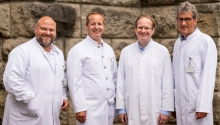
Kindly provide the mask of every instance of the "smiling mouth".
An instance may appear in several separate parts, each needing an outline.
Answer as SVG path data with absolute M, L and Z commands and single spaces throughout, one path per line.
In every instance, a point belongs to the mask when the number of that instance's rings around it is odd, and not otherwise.
M 189 27 L 182 27 L 180 28 L 184 28 L 184 29 Z
M 142 33 L 138 34 L 142 36 L 147 36 L 149 34 Z
M 53 39 L 50 37 L 42 37 L 42 40 L 45 41 L 51 41 Z
M 97 33 L 101 32 L 99 30 L 94 30 L 93 32 Z

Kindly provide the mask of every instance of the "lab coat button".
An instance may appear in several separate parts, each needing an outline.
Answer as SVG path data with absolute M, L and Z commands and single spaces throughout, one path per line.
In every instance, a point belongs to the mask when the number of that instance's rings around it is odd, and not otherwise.
M 106 89 L 109 90 L 109 88 Z
M 108 78 L 109 77 L 106 77 L 106 81 Z
M 104 70 L 106 67 L 107 66 L 104 66 Z

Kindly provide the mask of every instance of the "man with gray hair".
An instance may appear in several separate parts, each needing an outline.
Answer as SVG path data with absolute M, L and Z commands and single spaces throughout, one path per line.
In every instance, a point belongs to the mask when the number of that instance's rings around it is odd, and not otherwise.
M 177 20 L 178 28 L 182 35 L 176 40 L 174 47 L 173 56 L 173 69 L 175 89 L 174 88 L 175 98 L 175 107 L 176 113 L 172 113 L 173 117 L 177 119 L 177 125 L 213 125 L 213 121 L 212 104 L 215 82 L 215 77 L 217 62 L 217 50 L 214 42 L 212 38 L 206 34 L 202 33 L 196 26 L 198 19 L 198 13 L 196 7 L 192 4 L 188 2 L 183 2 L 177 9 Z

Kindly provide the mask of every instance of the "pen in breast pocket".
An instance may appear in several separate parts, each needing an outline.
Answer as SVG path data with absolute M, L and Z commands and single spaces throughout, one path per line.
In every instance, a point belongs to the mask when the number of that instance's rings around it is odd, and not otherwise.
M 112 58 L 109 57 L 110 62 L 112 63 Z

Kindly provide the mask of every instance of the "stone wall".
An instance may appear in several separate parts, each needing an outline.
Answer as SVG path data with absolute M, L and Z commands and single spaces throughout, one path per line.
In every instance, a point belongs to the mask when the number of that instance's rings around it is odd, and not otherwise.
M 176 7 L 180 2 L 187 1 L 185 0 L 0 0 L 0 75 L 0 83 L 2 83 L 2 77 L 9 52 L 15 47 L 24 42 L 30 39 L 34 36 L 34 25 L 41 16 L 48 15 L 52 17 L 57 23 L 57 32 L 58 36 L 55 43 L 64 53 L 66 59 L 68 51 L 73 46 L 85 37 L 87 33 L 85 26 L 86 15 L 92 10 L 99 10 L 103 12 L 106 18 L 107 26 L 103 37 L 105 41 L 112 46 L 118 59 L 122 48 L 136 41 L 134 30 L 134 22 L 137 16 L 144 14 L 149 14 L 157 20 L 157 30 L 153 37 L 155 41 L 167 47 L 172 57 L 173 46 L 175 41 L 179 35 L 177 28 L 175 17 Z M 193 3 L 197 6 L 200 16 L 198 23 L 200 30 L 210 35 L 214 40 L 218 49 L 218 53 L 220 53 L 219 49 L 220 45 L 220 0 L 187 0 L 192 3 Z M 213 104 L 214 112 L 214 119 L 215 125 L 220 125 L 220 63 L 218 59 L 218 66 L 217 70 L 215 91 Z M 62 112 L 60 116 L 62 125 L 75 125 L 75 118 L 72 105 L 68 111 L 69 112 Z M 0 123 L 1 123 L 4 110 L 5 98 L 7 94 L 2 84 L 0 84 Z M 175 120 L 171 119 L 167 125 L 175 125 Z M 114 124 L 118 124 L 117 118 Z

